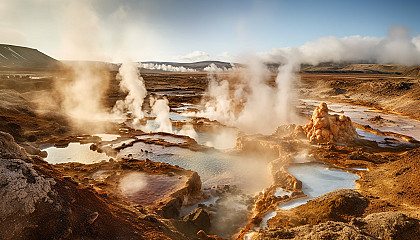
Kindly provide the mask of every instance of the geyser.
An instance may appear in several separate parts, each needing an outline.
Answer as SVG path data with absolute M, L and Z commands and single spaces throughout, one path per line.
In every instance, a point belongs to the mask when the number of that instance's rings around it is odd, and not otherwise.
M 119 73 L 117 77 L 120 81 L 120 87 L 123 92 L 127 93 L 126 99 L 122 100 L 118 100 L 113 108 L 112 112 L 118 117 L 125 119 L 127 119 L 130 112 L 132 121 L 135 127 L 139 125 L 140 120 L 144 118 L 143 108 L 144 98 L 146 97 L 147 93 L 143 78 L 142 78 L 138 69 L 138 65 L 130 61 L 126 61 L 121 65 L 119 69 Z
M 158 128 L 154 131 L 161 132 L 165 132 L 172 133 L 172 125 L 169 117 L 169 113 L 170 109 L 168 105 L 168 101 L 166 97 L 161 98 L 159 99 L 152 97 L 150 99 L 150 106 L 152 106 L 152 113 L 156 115 L 155 121 L 158 125 Z

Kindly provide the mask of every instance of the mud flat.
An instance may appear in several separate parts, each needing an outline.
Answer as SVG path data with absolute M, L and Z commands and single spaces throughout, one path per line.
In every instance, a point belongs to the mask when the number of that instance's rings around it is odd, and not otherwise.
M 419 80 L 418 76 L 406 74 L 402 70 L 399 75 L 394 73 L 382 74 L 348 73 L 300 73 L 301 83 L 299 86 L 301 98 L 313 99 L 364 106 L 375 108 L 381 111 L 387 111 L 408 116 L 415 119 L 420 120 L 420 99 L 418 98 L 420 89 Z

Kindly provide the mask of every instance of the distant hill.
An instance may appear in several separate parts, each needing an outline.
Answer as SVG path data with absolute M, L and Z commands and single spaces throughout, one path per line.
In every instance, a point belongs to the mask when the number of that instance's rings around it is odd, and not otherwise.
M 410 68 L 402 74 L 402 76 L 407 77 L 420 77 L 420 66 L 415 66 Z
M 41 52 L 36 49 L 26 47 L 3 44 L 0 44 L 0 70 L 25 70 L 29 69 L 40 70 L 49 70 L 56 69 L 60 66 L 60 62 L 53 58 Z
M 301 72 L 308 73 L 354 73 L 377 74 L 395 74 L 400 75 L 407 71 L 410 68 L 407 66 L 392 64 L 383 64 L 361 63 L 356 64 L 354 63 L 333 63 L 330 62 L 326 63 L 321 63 L 315 66 L 311 65 L 301 65 Z

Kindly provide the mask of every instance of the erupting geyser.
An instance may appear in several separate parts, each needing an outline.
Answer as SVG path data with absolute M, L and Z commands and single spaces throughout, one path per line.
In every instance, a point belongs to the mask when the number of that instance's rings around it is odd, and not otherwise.
M 143 78 L 140 75 L 140 73 L 136 64 L 132 62 L 126 62 L 121 65 L 119 71 L 120 87 L 122 91 L 127 93 L 126 99 L 122 100 L 118 100 L 115 105 L 113 109 L 113 113 L 120 117 L 127 118 L 127 111 L 131 113 L 133 120 L 134 125 L 138 124 L 140 120 L 144 118 L 144 114 L 142 108 L 143 103 L 147 93 Z
M 323 143 L 327 142 L 331 142 L 346 143 L 351 142 L 358 138 L 358 135 L 354 126 L 353 126 L 350 118 L 346 116 L 342 115 L 330 115 L 328 112 L 328 108 L 326 103 L 321 103 L 314 111 L 311 120 L 308 124 L 304 125 L 303 128 L 310 142 Z

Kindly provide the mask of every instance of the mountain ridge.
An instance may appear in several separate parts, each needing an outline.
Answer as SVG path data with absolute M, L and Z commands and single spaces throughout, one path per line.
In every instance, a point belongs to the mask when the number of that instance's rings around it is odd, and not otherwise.
M 28 47 L 8 44 L 0 44 L 0 70 L 20 70 L 24 69 L 47 70 L 53 70 L 58 69 L 61 64 L 60 61 L 57 60 L 36 49 Z

